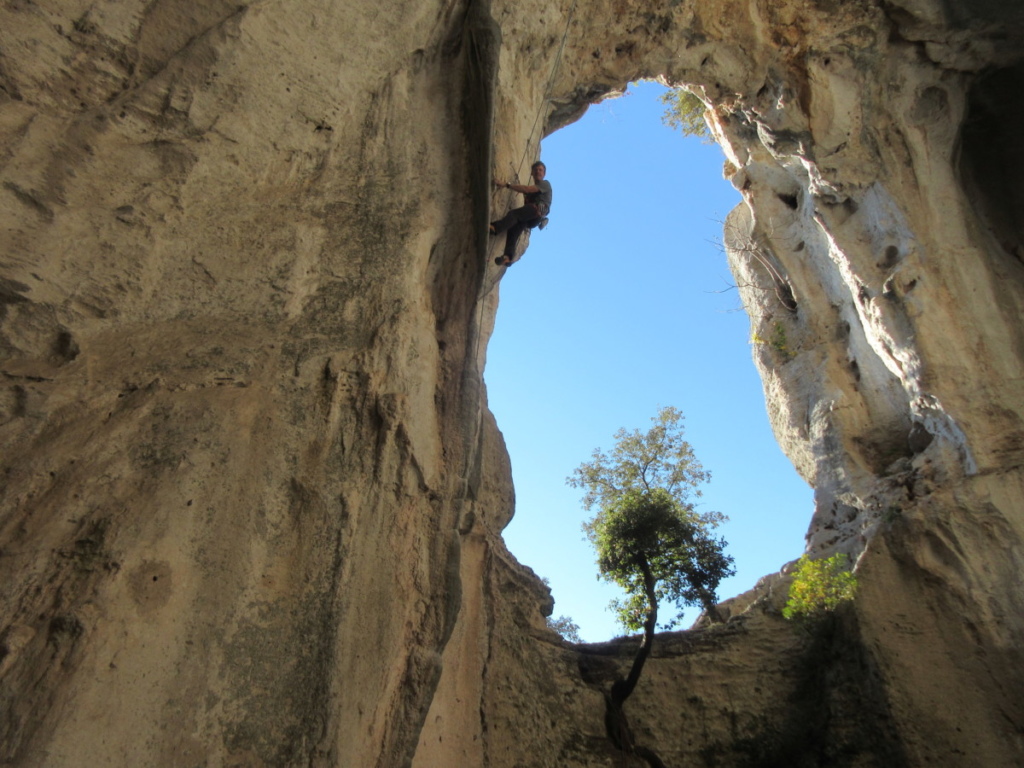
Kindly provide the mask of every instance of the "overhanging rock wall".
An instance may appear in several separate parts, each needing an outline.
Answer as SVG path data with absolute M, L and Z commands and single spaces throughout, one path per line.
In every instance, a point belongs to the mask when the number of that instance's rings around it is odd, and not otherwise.
M 0 8 L 0 764 L 22 766 L 137 765 L 282 766 L 629 765 L 604 734 L 602 690 L 629 647 L 569 648 L 543 627 L 544 588 L 506 552 L 499 536 L 514 507 L 508 460 L 482 391 L 481 371 L 497 303 L 497 272 L 486 252 L 490 170 L 519 163 L 526 147 L 637 77 L 691 83 L 715 109 L 715 125 L 745 203 L 728 218 L 725 236 L 754 329 L 770 415 L 783 447 L 817 491 L 809 542 L 814 551 L 844 550 L 860 558 L 861 596 L 830 636 L 810 642 L 777 619 L 778 587 L 735 601 L 729 625 L 668 638 L 628 707 L 638 739 L 674 765 L 1014 765 L 1024 760 L 1022 655 L 1021 322 L 1024 234 L 1020 225 L 1022 13 L 1014 2 L 790 2 L 352 2 L 302 5 L 14 1 Z

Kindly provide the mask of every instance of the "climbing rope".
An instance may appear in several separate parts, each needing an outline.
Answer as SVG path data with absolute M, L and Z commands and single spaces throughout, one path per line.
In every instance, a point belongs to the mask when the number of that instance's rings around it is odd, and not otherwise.
M 523 164 L 529 152 L 537 126 L 548 102 L 553 85 L 562 61 L 562 57 L 567 40 L 572 19 L 575 11 L 577 0 L 573 0 L 568 13 L 565 27 L 554 63 L 547 83 L 542 101 L 529 135 L 524 152 L 515 175 L 517 179 L 523 168 Z
M 518 184 L 524 164 L 529 154 L 540 119 L 544 113 L 556 78 L 560 67 L 571 24 L 578 0 L 572 0 L 559 46 L 545 89 L 544 94 L 529 133 L 523 154 L 519 162 L 518 168 L 509 163 L 514 183 Z M 502 273 L 499 271 L 493 279 L 488 281 L 478 297 L 478 301 L 488 294 L 499 280 Z M 509 190 L 503 215 L 507 214 L 511 209 L 515 191 Z M 490 248 L 487 256 L 490 258 Z
M 518 168 L 514 167 L 510 160 L 509 165 L 514 183 L 518 184 L 524 163 L 528 156 L 539 121 L 548 103 L 551 91 L 560 67 L 571 24 L 578 0 L 572 0 L 559 46 L 545 89 L 543 98 L 532 125 Z M 502 216 L 506 215 L 512 207 L 512 202 L 516 193 L 509 189 Z M 485 296 L 493 287 L 497 279 L 491 281 L 480 295 Z M 488 258 L 491 254 L 489 249 Z

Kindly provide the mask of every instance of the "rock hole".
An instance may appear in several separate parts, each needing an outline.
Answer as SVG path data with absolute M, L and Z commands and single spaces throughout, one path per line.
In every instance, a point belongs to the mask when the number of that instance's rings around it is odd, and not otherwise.
M 885 249 L 881 259 L 878 263 L 878 267 L 884 270 L 891 269 L 899 261 L 899 251 L 897 247 L 893 245 L 889 245 Z
M 777 196 L 779 200 L 783 202 L 788 207 L 793 210 L 798 209 L 798 199 L 796 195 L 794 195 L 779 193 Z
M 930 86 L 920 93 L 911 111 L 911 119 L 918 124 L 927 124 L 946 118 L 949 108 L 949 101 L 947 92 L 942 88 L 935 86 Z
M 918 454 L 924 451 L 933 441 L 934 437 L 922 424 L 918 422 L 913 425 L 908 436 L 908 447 L 913 454 Z
M 77 357 L 80 351 L 78 343 L 69 331 L 61 331 L 57 336 L 56 340 L 53 344 L 53 353 L 62 359 L 70 362 Z
M 798 305 L 793 291 L 791 285 L 787 282 L 779 286 L 779 298 L 785 308 L 790 312 L 796 312 Z

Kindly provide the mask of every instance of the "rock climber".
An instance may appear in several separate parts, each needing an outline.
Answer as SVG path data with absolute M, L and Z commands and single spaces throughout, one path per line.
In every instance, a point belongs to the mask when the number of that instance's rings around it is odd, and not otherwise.
M 546 167 L 543 162 L 537 161 L 531 167 L 531 174 L 534 184 L 530 185 L 513 184 L 495 179 L 494 183 L 497 187 L 510 189 L 524 195 L 524 205 L 510 211 L 501 219 L 490 224 L 490 234 L 497 235 L 507 232 L 503 255 L 496 258 L 495 263 L 506 267 L 511 265 L 514 259 L 516 246 L 520 237 L 525 230 L 535 227 L 548 215 L 552 200 L 552 186 L 546 179 Z

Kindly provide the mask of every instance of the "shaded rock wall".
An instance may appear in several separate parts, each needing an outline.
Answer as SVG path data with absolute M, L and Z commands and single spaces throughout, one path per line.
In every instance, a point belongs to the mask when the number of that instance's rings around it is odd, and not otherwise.
M 4 646 L 0 761 L 21 765 L 182 765 L 400 764 L 408 759 L 439 673 L 438 658 L 459 609 L 459 523 L 479 482 L 480 318 L 492 311 L 475 300 L 482 273 L 477 245 L 487 210 L 467 202 L 486 174 L 489 137 L 486 32 L 477 36 L 463 6 L 406 4 L 309 8 L 140 3 L 7 3 L 2 11 L 3 248 L 2 606 Z
M 604 734 L 602 690 L 630 653 L 627 645 L 573 650 L 544 628 L 545 589 L 506 552 L 499 535 L 514 507 L 508 462 L 480 380 L 501 275 L 490 262 L 484 222 L 508 201 L 489 192 L 489 177 L 528 167 L 541 137 L 639 76 L 692 84 L 713 108 L 730 178 L 746 199 L 725 224 L 733 268 L 751 316 L 770 415 L 782 445 L 817 491 L 809 539 L 813 551 L 845 550 L 859 557 L 862 597 L 828 634 L 812 642 L 778 619 L 779 580 L 733 604 L 730 624 L 668 638 L 628 707 L 639 740 L 676 765 L 1012 765 L 1022 761 L 1022 648 L 1021 344 L 1020 105 L 1022 13 L 1013 3 L 750 1 L 695 3 L 377 2 L 295 6 L 175 2 L 17 2 L 0 8 L 0 470 L 0 762 L 12 765 L 629 765 Z

